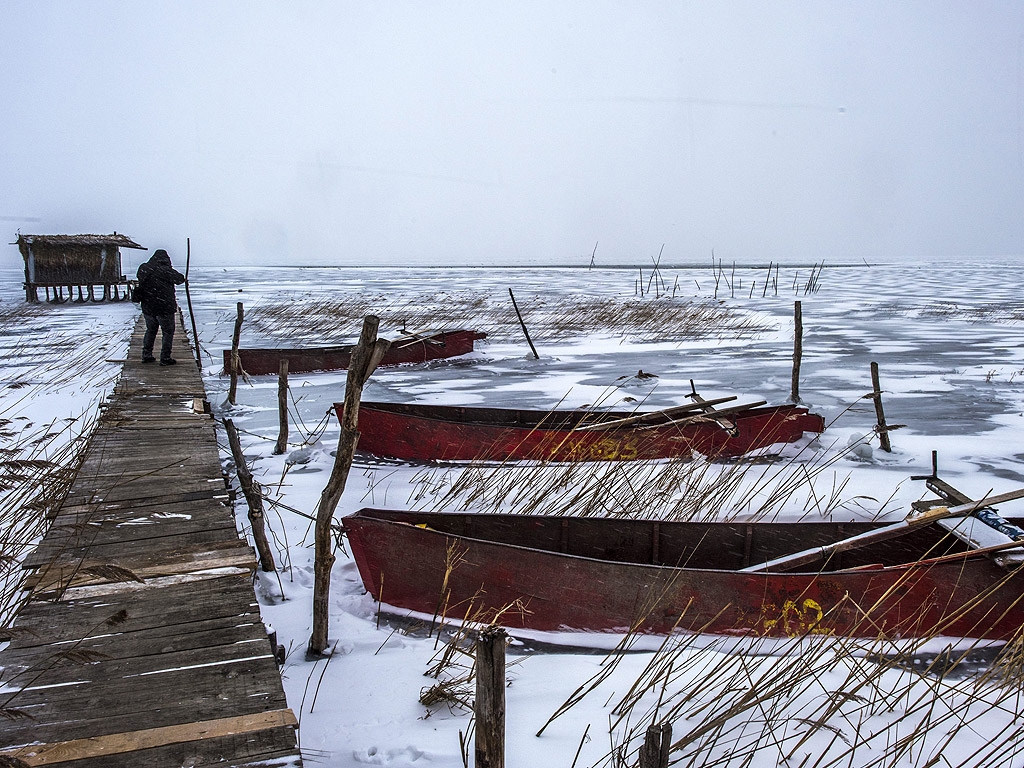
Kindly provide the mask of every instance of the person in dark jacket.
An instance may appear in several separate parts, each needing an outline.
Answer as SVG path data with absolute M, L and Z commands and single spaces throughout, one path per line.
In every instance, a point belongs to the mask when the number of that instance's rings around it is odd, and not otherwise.
M 158 327 L 162 332 L 162 342 L 160 360 L 160 366 L 175 365 L 177 361 L 171 357 L 177 306 L 175 295 L 175 285 L 184 283 L 186 277 L 173 268 L 168 253 L 162 249 L 157 249 L 151 258 L 140 266 L 137 273 L 139 288 L 141 295 L 141 310 L 146 323 L 146 330 L 143 341 L 142 362 L 147 363 L 154 362 L 153 349 Z

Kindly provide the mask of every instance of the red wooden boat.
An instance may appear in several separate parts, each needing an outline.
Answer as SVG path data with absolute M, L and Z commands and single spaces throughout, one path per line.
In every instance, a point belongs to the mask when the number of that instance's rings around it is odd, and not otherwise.
M 407 460 L 539 460 L 558 461 L 641 460 L 690 456 L 695 451 L 713 457 L 739 456 L 757 448 L 798 440 L 806 432 L 820 433 L 825 427 L 822 417 L 797 406 L 751 407 L 743 406 L 703 413 L 699 410 L 732 397 L 714 401 L 704 401 L 663 411 L 645 413 L 583 410 L 549 411 L 362 402 L 359 411 L 360 438 L 358 450 L 378 456 Z M 344 404 L 334 404 L 340 419 Z
M 290 372 L 296 373 L 347 369 L 355 345 L 339 346 L 292 348 L 253 348 L 239 349 L 238 353 L 243 370 L 250 375 L 275 374 L 279 372 L 280 361 L 287 358 Z M 486 337 L 485 333 L 460 329 L 449 331 L 439 331 L 422 334 L 406 334 L 395 339 L 379 365 L 394 365 L 420 362 L 463 355 L 473 351 L 475 341 Z M 224 371 L 231 371 L 231 350 L 223 350 Z
M 374 599 L 395 608 L 458 619 L 478 610 L 508 627 L 540 630 L 625 631 L 633 625 L 639 632 L 662 634 L 677 631 L 776 637 L 813 635 L 930 637 L 934 635 L 1008 639 L 1024 626 L 1024 571 L 1007 571 L 933 523 L 894 538 L 833 556 L 822 570 L 792 573 L 740 572 L 742 568 L 808 547 L 822 546 L 881 526 L 873 523 L 688 523 L 518 515 L 433 513 L 364 509 L 342 520 L 363 583 Z

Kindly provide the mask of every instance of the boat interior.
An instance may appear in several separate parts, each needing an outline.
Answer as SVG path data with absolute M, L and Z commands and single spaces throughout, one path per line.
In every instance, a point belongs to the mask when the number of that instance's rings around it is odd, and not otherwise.
M 599 411 L 588 409 L 549 411 L 417 404 L 404 403 L 362 402 L 359 409 L 381 411 L 416 418 L 471 425 L 546 430 L 565 430 L 584 425 L 601 423 L 643 415 L 643 411 Z M 776 407 L 763 408 L 752 408 L 742 412 L 741 416 L 772 412 Z M 672 420 L 672 416 L 660 416 L 644 422 L 645 427 Z M 701 415 L 696 410 L 692 415 Z
M 732 523 L 675 522 L 584 517 L 422 512 L 364 509 L 354 514 L 394 523 L 415 525 L 451 535 L 623 563 L 720 570 L 737 570 L 812 547 L 821 546 L 881 527 L 882 523 L 771 522 Z M 877 566 L 895 566 L 968 550 L 966 546 L 938 525 L 929 525 L 890 539 L 836 555 L 810 570 L 839 570 Z

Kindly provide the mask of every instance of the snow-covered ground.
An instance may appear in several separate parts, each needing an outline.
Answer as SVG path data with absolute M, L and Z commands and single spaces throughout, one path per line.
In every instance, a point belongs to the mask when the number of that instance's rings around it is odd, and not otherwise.
M 343 397 L 345 372 L 291 375 L 292 429 L 288 455 L 271 456 L 277 433 L 277 377 L 265 376 L 240 384 L 236 407 L 228 407 L 220 354 L 230 343 L 236 302 L 244 303 L 243 347 L 353 340 L 359 330 L 357 315 L 342 323 L 324 305 L 358 301 L 384 318 L 381 334 L 396 330 L 403 313 L 467 317 L 492 335 L 470 357 L 377 370 L 364 391 L 363 399 L 547 408 L 598 403 L 661 409 L 681 402 L 693 379 L 700 394 L 783 403 L 790 393 L 794 300 L 802 301 L 804 333 L 800 398 L 831 425 L 822 437 L 784 450 L 778 473 L 806 469 L 812 480 L 771 513 L 782 518 L 903 516 L 925 488 L 908 477 L 929 472 L 934 449 L 943 476 L 972 496 L 1024 486 L 1024 300 L 1019 296 L 1024 267 L 1009 263 L 837 267 L 823 269 L 817 292 L 803 292 L 812 267 L 783 267 L 765 291 L 766 267 L 714 275 L 711 268 L 663 269 L 656 289 L 646 268 L 641 298 L 636 269 L 511 269 L 193 268 L 190 280 L 210 400 L 241 429 L 245 454 L 272 504 L 268 516 L 280 571 L 257 576 L 263 613 L 289 651 L 283 672 L 290 704 L 300 718 L 302 751 L 311 765 L 460 766 L 460 738 L 471 726 L 467 711 L 419 703 L 420 692 L 438 681 L 423 675 L 444 643 L 378 616 L 346 551 L 339 551 L 332 578 L 331 658 L 306 662 L 312 588 L 312 523 L 286 507 L 312 514 L 331 467 L 340 427 L 329 406 Z M 605 656 L 568 646 L 526 653 L 514 642 L 509 670 L 507 763 L 510 767 L 618 765 L 635 762 L 638 739 L 653 719 L 670 713 L 682 765 L 853 766 L 979 765 L 1022 766 L 1019 685 L 978 676 L 938 678 L 880 665 L 867 657 L 892 649 L 853 649 L 833 640 L 813 646 L 681 640 L 659 650 Z M 74 418 L 89 410 L 118 367 L 110 362 L 72 379 L 32 359 L 5 352 L 0 397 L 7 419 Z M 462 469 L 383 463 L 357 455 L 338 517 L 364 506 L 428 507 L 446 491 Z M 57 330 L 98 361 L 122 357 L 134 307 L 61 305 L 35 309 L 23 328 L 31 339 Z M 879 362 L 888 423 L 907 425 L 892 433 L 893 453 L 881 452 L 872 432 L 870 361 Z M 674 309 L 691 299 L 724 314 L 710 335 L 684 336 Z M 534 360 L 508 307 L 512 287 L 541 355 Z M 5 276 L 1 309 L 9 310 L 20 301 L 14 272 Z M 590 327 L 586 308 L 600 301 L 618 309 Z M 614 638 L 551 638 L 579 646 L 608 647 Z M 642 329 L 613 321 L 638 310 L 651 319 Z M 565 700 L 582 694 L 582 699 L 535 736 Z M 758 332 L 722 332 L 727 317 Z M 748 504 L 727 514 L 756 514 L 756 493 Z M 247 527 L 244 502 L 238 501 L 239 528 Z M 733 467 L 715 464 L 703 480 Z

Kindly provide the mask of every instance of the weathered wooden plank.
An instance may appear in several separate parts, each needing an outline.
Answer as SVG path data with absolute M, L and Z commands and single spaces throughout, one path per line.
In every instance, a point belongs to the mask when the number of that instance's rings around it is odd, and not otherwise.
M 228 499 L 227 494 L 222 494 L 220 498 L 210 497 L 181 501 L 173 501 L 126 505 L 121 503 L 82 505 L 61 508 L 53 519 L 51 526 L 72 526 L 92 521 L 111 523 L 136 519 L 142 517 L 175 515 L 232 517 L 232 511 L 224 504 Z
M 171 462 L 177 459 L 191 463 L 209 466 L 209 462 L 218 454 L 214 444 L 204 444 L 189 439 L 190 435 L 186 433 L 167 439 L 166 452 L 160 457 L 140 457 L 139 446 L 126 442 L 122 444 L 105 444 L 102 450 L 91 451 L 83 466 L 123 466 L 127 469 L 134 469 L 138 470 L 146 464 Z M 162 434 L 168 430 L 160 430 Z
M 94 510 L 103 511 L 128 507 L 144 507 L 159 504 L 172 504 L 209 499 L 223 500 L 229 497 L 227 490 L 209 490 L 187 493 L 170 493 L 148 496 L 126 501 L 104 502 L 89 504 L 63 504 L 58 513 L 72 514 L 82 510 Z
M 294 745 L 295 741 L 294 729 L 288 726 L 254 732 L 166 745 L 122 754 L 68 761 L 60 764 L 62 768 L 138 768 L 142 766 L 188 766 L 192 768 L 224 768 L 225 764 L 237 768 L 295 768 L 302 764 Z
M 223 487 L 223 481 L 219 478 L 189 478 L 167 478 L 170 482 L 155 483 L 152 478 L 142 478 L 134 482 L 127 482 L 115 485 L 107 484 L 101 489 L 93 485 L 76 488 L 71 497 L 73 503 L 77 504 L 89 501 L 101 501 L 108 502 L 128 500 L 140 496 L 151 496 L 160 487 L 173 487 L 180 492 L 197 492 Z
M 150 565 L 124 559 L 114 562 L 95 560 L 83 560 L 60 567 L 50 567 L 42 569 L 26 579 L 25 588 L 37 593 L 41 599 L 46 593 L 70 588 L 115 582 L 116 576 L 95 575 L 105 567 L 111 565 L 126 569 L 139 578 L 148 579 L 190 573 L 201 570 L 232 567 L 255 570 L 256 561 L 250 548 L 238 547 L 232 555 L 221 552 L 199 553 L 195 556 L 180 561 Z
M 93 683 L 21 693 L 9 705 L 31 716 L 33 720 L 18 721 L 4 726 L 5 743 L 16 745 L 96 737 L 127 730 L 140 730 L 154 726 L 174 725 L 285 708 L 287 705 L 281 692 L 260 688 L 259 679 L 269 680 L 278 673 L 273 659 L 268 657 L 265 669 L 242 670 L 240 664 L 222 664 L 206 668 L 204 675 L 196 675 L 193 670 L 170 671 L 163 674 L 159 683 L 145 678 L 119 681 L 120 685 L 100 685 Z M 55 702 L 54 696 L 59 690 L 61 699 Z M 73 698 L 64 691 L 75 691 Z
M 212 478 L 200 478 L 203 486 L 196 490 L 181 490 L 176 487 L 174 493 L 165 493 L 156 488 L 140 489 L 137 495 L 120 497 L 115 499 L 96 499 L 83 493 L 74 487 L 61 509 L 73 510 L 79 507 L 94 507 L 121 506 L 137 504 L 142 506 L 203 498 L 222 498 L 227 492 L 223 480 Z
M 68 650 L 99 654 L 97 660 L 114 660 L 131 656 L 180 651 L 249 640 L 267 640 L 265 627 L 255 613 L 244 617 L 232 616 L 186 623 L 164 625 L 126 633 L 105 634 L 75 642 L 10 648 L 4 654 L 4 680 L 10 679 L 25 669 L 46 667 L 50 658 L 65 664 L 73 663 L 77 657 Z
M 112 658 L 90 657 L 86 659 L 78 646 L 60 647 L 52 652 L 38 653 L 26 653 L 14 657 L 14 663 L 10 669 L 5 667 L 3 678 L 5 685 L 13 687 L 29 684 L 32 691 L 45 686 L 62 685 L 86 681 L 93 685 L 118 685 L 140 675 L 153 675 L 178 669 L 198 668 L 202 665 L 230 664 L 244 660 L 273 656 L 265 635 L 226 642 L 215 642 L 225 633 L 215 633 L 207 638 L 211 644 L 196 648 L 160 649 L 147 653 L 148 649 L 140 647 L 133 636 L 121 636 L 122 651 Z M 11 699 L 11 706 L 19 706 L 20 696 L 15 694 Z
M 184 536 L 191 538 L 203 534 L 208 534 L 214 538 L 237 538 L 233 521 L 168 521 L 159 525 L 144 525 L 115 527 L 110 531 L 97 527 L 91 527 L 80 535 L 46 539 L 32 555 L 31 566 L 38 567 L 47 564 L 59 557 L 64 559 L 84 556 L 103 547 L 121 548 L 132 544 L 148 546 L 147 542 L 154 542 L 153 546 L 165 548 L 173 547 L 177 538 Z
M 54 647 L 75 643 L 87 648 L 108 643 L 116 644 L 132 638 L 140 638 L 140 642 L 146 642 L 148 638 L 163 638 L 162 642 L 172 641 L 179 637 L 218 628 L 255 626 L 261 631 L 266 631 L 255 603 L 241 613 L 236 605 L 229 610 L 208 612 L 198 611 L 188 615 L 177 612 L 172 621 L 157 621 L 152 617 L 131 617 L 122 624 L 115 627 L 102 626 L 84 638 L 70 638 L 58 636 L 41 636 L 24 628 L 13 636 L 10 648 L 4 651 L 4 659 L 10 653 L 13 658 L 23 650 L 41 657 Z
M 235 530 L 234 521 L 221 514 L 202 514 L 197 512 L 185 518 L 172 513 L 147 512 L 128 519 L 118 520 L 96 520 L 74 523 L 62 524 L 54 530 L 53 535 L 45 537 L 50 549 L 62 550 L 68 547 L 77 547 L 106 544 L 118 541 L 128 542 L 174 535 L 184 535 L 199 530 L 210 530 L 224 528 Z
M 79 559 L 89 556 L 110 561 L 114 559 L 127 559 L 146 552 L 159 553 L 170 561 L 198 548 L 238 542 L 237 538 L 230 528 L 217 528 L 208 530 L 193 531 L 186 536 L 158 537 L 105 544 L 96 544 L 89 548 L 68 548 L 59 552 L 38 549 L 26 557 L 24 568 L 37 568 L 45 566 L 57 560 Z
M 105 634 L 120 633 L 210 618 L 258 614 L 258 607 L 249 577 L 237 575 L 216 575 L 209 578 L 177 583 L 149 583 L 144 594 L 134 595 L 131 602 L 121 607 L 102 597 L 71 598 L 60 602 L 30 601 L 19 614 L 11 647 L 24 645 L 31 636 L 53 643 Z

